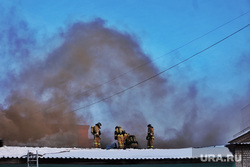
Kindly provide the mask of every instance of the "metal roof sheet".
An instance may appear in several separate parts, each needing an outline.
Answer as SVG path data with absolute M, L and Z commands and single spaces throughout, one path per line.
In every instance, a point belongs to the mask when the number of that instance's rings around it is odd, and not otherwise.
M 250 142 L 233 142 L 235 143 L 231 143 L 229 144 L 242 145 L 250 145 Z
M 92 149 L 70 148 L 60 148 L 38 147 L 17 147 L 5 146 L 0 148 L 0 158 L 25 158 L 28 151 L 34 153 L 38 152 L 39 158 L 50 159 L 87 159 L 110 160 L 118 160 L 123 159 L 136 160 L 136 159 L 140 160 L 149 159 L 147 160 L 172 159 L 188 159 L 199 158 L 201 154 L 219 154 L 225 156 L 232 155 L 226 147 L 214 147 L 192 148 L 168 149 L 125 149 L 127 150 L 113 149 L 108 150 L 102 149 Z

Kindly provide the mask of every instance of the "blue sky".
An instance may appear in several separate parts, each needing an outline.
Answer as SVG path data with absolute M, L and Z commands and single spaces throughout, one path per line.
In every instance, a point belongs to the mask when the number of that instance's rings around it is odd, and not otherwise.
M 176 0 L 128 0 L 124 1 L 108 0 L 98 0 L 94 1 L 80 0 L 62 0 L 58 1 L 40 0 L 35 1 L 31 0 L 8 1 L 4 0 L 0 0 L 0 10 L 4 11 L 4 17 L 0 18 L 0 22 L 1 26 L 0 31 L 3 38 L 0 42 L 4 47 L 0 48 L 0 53 L 3 58 L 0 60 L 1 81 L 3 86 L 9 81 L 9 75 L 19 78 L 19 73 L 28 68 L 26 65 L 41 59 L 46 59 L 63 41 L 58 34 L 65 32 L 74 24 L 78 22 L 90 22 L 98 18 L 104 20 L 105 27 L 115 30 L 124 34 L 128 33 L 133 36 L 155 67 L 160 71 L 164 70 L 211 45 L 250 23 L 250 13 L 244 14 L 250 11 L 250 0 Z M 173 85 L 175 93 L 171 95 L 177 97 L 181 96 L 189 98 L 187 94 L 186 88 L 197 90 L 198 98 L 196 102 L 200 104 L 206 99 L 212 103 L 217 103 L 210 108 L 205 106 L 209 104 L 199 105 L 199 111 L 205 109 L 200 113 L 212 118 L 216 115 L 217 109 L 221 111 L 231 108 L 229 112 L 225 112 L 226 115 L 237 115 L 241 108 L 250 103 L 250 98 L 248 94 L 250 91 L 250 77 L 249 73 L 250 63 L 250 52 L 249 48 L 250 40 L 250 28 L 248 27 L 228 39 L 190 60 L 172 69 L 161 75 L 161 77 L 167 79 L 169 84 Z M 18 32 L 18 27 L 22 21 L 24 27 L 17 36 L 25 40 L 22 46 L 22 53 L 19 46 L 16 46 L 16 52 L 8 41 L 8 36 L 4 35 L 5 30 L 15 27 Z M 230 129 L 227 137 L 235 133 L 241 128 L 237 125 L 241 119 L 239 115 L 234 123 L 238 126 Z M 1 90 L 3 93 L 1 101 L 3 104 L 13 88 Z M 160 128 L 159 122 L 164 122 L 160 115 L 156 119 L 152 121 L 162 132 L 168 131 Z M 172 110 L 174 105 L 173 101 L 170 97 L 166 97 L 166 101 L 170 103 L 167 108 Z M 24 58 L 25 47 L 29 48 L 26 61 L 22 62 L 20 58 Z M 91 123 L 102 119 L 101 113 L 98 117 L 93 117 Z M 187 43 L 203 35 L 203 37 L 194 41 L 186 46 Z M 151 114 L 145 114 L 146 120 L 150 120 Z M 181 123 L 175 127 L 181 126 Z M 12 50 L 12 52 L 5 50 Z
M 25 18 L 31 27 L 38 30 L 41 33 L 52 34 L 58 31 L 58 29 L 63 28 L 68 24 L 79 20 L 88 21 L 97 18 L 101 18 L 107 21 L 106 24 L 119 30 L 135 34 L 139 40 L 141 45 L 145 52 L 149 54 L 152 58 L 156 58 L 165 54 L 210 31 L 244 13 L 249 10 L 249 1 L 201 1 L 197 0 L 189 1 L 184 0 L 176 2 L 174 1 L 160 1 L 152 2 L 151 0 L 143 1 L 127 1 L 123 2 L 115 1 L 96 1 L 92 2 L 75 0 L 71 1 L 63 0 L 59 2 L 55 1 L 28 1 L 3 1 L 3 4 L 7 3 L 7 6 L 15 5 L 21 17 Z M 186 47 L 189 52 L 185 52 L 184 56 L 188 56 L 222 38 L 247 24 L 249 20 L 249 15 L 241 18 L 196 42 L 192 45 Z M 248 45 L 246 42 L 248 31 L 247 30 L 237 35 L 239 37 L 231 40 L 218 48 L 227 54 L 232 52 L 230 49 L 226 50 L 227 46 L 232 47 L 236 47 L 234 41 L 246 43 L 234 49 L 237 55 L 237 50 L 245 51 Z M 165 58 L 169 57 L 166 54 Z M 189 50 L 195 50 L 192 52 Z
M 56 32 L 61 28 L 65 28 L 66 25 L 78 20 L 89 21 L 95 18 L 101 18 L 107 21 L 107 26 L 113 27 L 119 30 L 135 34 L 145 52 L 149 54 L 159 67 L 166 68 L 164 61 L 166 62 L 174 56 L 165 54 L 208 32 L 248 11 L 249 11 L 250 1 L 222 1 L 224 0 L 204 1 L 195 0 L 189 1 L 184 0 L 180 1 L 164 1 L 160 0 L 153 2 L 151 0 L 141 1 L 126 1 L 122 2 L 116 1 L 82 1 L 75 0 L 71 1 L 65 0 L 59 2 L 55 1 L 31 1 L 27 0 L 9 4 L 16 4 L 19 11 L 32 27 L 44 33 L 52 34 Z M 192 75 L 203 78 L 205 73 L 210 76 L 211 84 L 220 91 L 228 91 L 235 89 L 235 85 L 242 87 L 248 86 L 242 82 L 238 82 L 238 80 L 246 80 L 250 78 L 236 75 L 231 74 L 237 71 L 232 66 L 232 62 L 237 61 L 238 55 L 248 51 L 249 41 L 249 30 L 245 30 L 240 33 L 204 54 L 198 57 L 203 57 L 186 63 L 189 65 L 195 67 Z M 210 34 L 178 51 L 181 56 L 176 61 L 181 60 L 186 57 L 190 56 L 244 26 L 249 23 L 249 14 L 248 14 Z M 232 79 L 232 85 L 224 85 L 225 80 Z M 236 92 L 241 91 L 246 91 L 238 88 Z M 214 55 L 209 57 L 209 52 Z M 162 56 L 160 60 L 156 58 L 160 57 Z M 223 80 L 220 79 L 223 74 Z M 217 72 L 221 72 L 218 76 Z M 219 83 L 217 85 L 214 80 Z

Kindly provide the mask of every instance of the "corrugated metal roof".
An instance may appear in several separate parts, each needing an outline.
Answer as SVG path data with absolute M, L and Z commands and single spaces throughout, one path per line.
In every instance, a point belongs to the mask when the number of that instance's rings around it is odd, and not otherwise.
M 5 146 L 0 148 L 0 158 L 25 158 L 28 151 L 35 154 L 38 150 L 39 158 L 50 159 L 87 159 L 110 160 L 118 160 L 122 159 L 137 160 L 135 159 L 141 160 L 145 159 L 152 160 L 157 159 L 155 160 L 164 159 L 188 159 L 199 158 L 201 154 L 219 154 L 225 156 L 232 155 L 226 147 L 215 147 L 193 148 L 169 149 L 128 149 L 124 150 L 114 149 L 107 150 L 103 149 L 92 149 L 70 148 L 60 148 L 38 147 L 15 147 Z
M 242 145 L 250 145 L 250 142 L 233 142 L 235 143 L 231 143 L 229 144 Z
M 247 131 L 246 131 L 240 135 L 236 136 L 235 138 L 230 141 L 228 142 L 232 144 L 233 143 L 245 143 L 250 142 L 250 130 L 249 130 Z

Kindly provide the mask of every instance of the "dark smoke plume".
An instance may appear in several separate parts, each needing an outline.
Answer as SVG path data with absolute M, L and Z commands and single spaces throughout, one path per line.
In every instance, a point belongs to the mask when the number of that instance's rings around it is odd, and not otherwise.
M 3 130 L 0 135 L 5 139 L 7 144 L 31 143 L 41 142 L 44 137 L 58 133 L 59 130 L 75 133 L 75 128 L 73 125 L 79 124 L 84 122 L 91 123 L 97 118 L 102 120 L 105 127 L 105 116 L 108 115 L 107 122 L 115 122 L 121 125 L 131 125 L 126 128 L 131 129 L 136 126 L 142 130 L 146 122 L 143 111 L 136 106 L 144 107 L 145 100 L 154 100 L 163 96 L 167 91 L 163 84 L 167 80 L 160 78 L 153 79 L 151 86 L 142 85 L 140 89 L 131 91 L 122 96 L 118 96 L 114 99 L 109 99 L 95 106 L 95 109 L 90 108 L 77 112 L 73 112 L 75 108 L 86 105 L 104 97 L 109 96 L 138 82 L 158 72 L 156 68 L 150 65 L 145 66 L 119 78 L 113 82 L 96 89 L 92 88 L 108 81 L 129 70 L 137 65 L 144 64 L 150 61 L 142 51 L 134 36 L 127 33 L 122 33 L 110 28 L 106 28 L 104 20 L 98 19 L 89 23 L 80 22 L 71 25 L 67 31 L 60 33 L 61 44 L 50 53 L 46 57 L 43 61 L 37 61 L 22 70 L 19 75 L 9 79 L 16 82 L 11 84 L 12 91 L 5 101 L 7 107 L 2 109 L 1 114 L 2 116 L 0 125 Z M 148 98 L 141 101 L 140 94 L 146 94 Z M 139 118 L 142 123 L 139 127 L 135 119 Z M 156 84 L 163 85 L 155 89 Z M 93 89 L 83 94 L 84 90 Z M 155 91 L 150 92 L 154 87 Z M 109 129 L 107 132 L 113 133 Z M 58 146 L 58 142 L 53 143 Z M 63 125 L 68 127 L 60 127 Z M 131 101 L 128 99 L 135 99 Z M 53 127 L 61 125 L 56 128 Z M 61 141 L 57 139 L 54 141 Z M 84 119 L 78 117 L 83 117 Z
M 134 67 L 151 61 L 141 48 L 138 40 L 135 35 L 107 27 L 103 19 L 97 19 L 91 22 L 79 22 L 69 25 L 67 29 L 60 32 L 56 39 L 60 42 L 47 54 L 42 59 L 34 57 L 23 67 L 16 73 L 12 73 L 7 77 L 3 79 L 1 85 L 8 89 L 9 93 L 0 112 L 0 137 L 5 139 L 6 144 L 56 146 L 71 146 L 74 141 L 77 124 L 88 124 L 93 125 L 100 121 L 102 125 L 102 142 L 104 146 L 113 142 L 113 134 L 115 126 L 120 125 L 129 133 L 137 136 L 140 146 L 145 148 L 147 124 L 151 123 L 155 129 L 156 136 L 155 143 L 156 147 L 164 148 L 198 146 L 224 144 L 234 129 L 235 121 L 231 119 L 236 116 L 231 112 L 239 107 L 240 100 L 231 105 L 220 106 L 213 97 L 204 97 L 201 90 L 206 81 L 188 81 L 179 83 L 173 80 L 174 76 L 171 73 L 163 77 L 159 76 L 128 91 L 85 108 L 78 110 L 81 106 L 86 106 L 127 88 L 159 72 L 157 68 L 151 63 L 129 72 Z M 22 55 L 30 52 L 28 35 L 23 42 L 13 44 L 13 48 L 20 46 L 27 49 L 12 51 Z M 14 36 L 11 41 L 15 41 L 20 36 Z M 25 33 L 29 34 L 30 30 L 26 27 Z M 16 29 L 12 34 L 20 31 Z M 231 125 L 226 124 L 231 120 Z

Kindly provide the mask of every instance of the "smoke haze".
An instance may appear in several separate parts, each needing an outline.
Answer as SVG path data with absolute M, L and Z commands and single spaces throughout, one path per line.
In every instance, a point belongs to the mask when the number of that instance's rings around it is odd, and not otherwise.
M 1 80 L 1 86 L 5 88 L 5 99 L 0 114 L 0 137 L 4 138 L 5 144 L 15 145 L 64 146 L 71 146 L 76 136 L 76 124 L 83 124 L 93 125 L 98 122 L 102 122 L 102 146 L 114 142 L 113 135 L 115 126 L 120 125 L 127 132 L 135 135 L 138 139 L 141 148 L 146 146 L 146 136 L 147 124 L 151 123 L 155 129 L 155 147 L 162 148 L 201 146 L 223 144 L 228 141 L 237 128 L 236 122 L 238 121 L 234 111 L 240 108 L 245 98 L 232 99 L 222 106 L 214 97 L 202 95 L 202 90 L 206 85 L 205 81 L 188 80 L 181 84 L 174 78 L 174 72 L 163 76 L 156 77 L 134 88 L 90 106 L 89 105 L 123 90 L 159 72 L 157 68 L 151 63 L 131 71 L 133 68 L 151 61 L 141 48 L 140 43 L 136 35 L 110 28 L 106 26 L 106 21 L 98 19 L 88 22 L 78 22 L 71 24 L 54 37 L 59 41 L 50 51 L 41 57 L 37 57 L 31 54 L 34 48 L 39 48 L 36 40 L 31 38 L 32 31 L 24 20 L 18 20 L 8 27 L 9 36 L 4 35 L 5 30 L 1 30 L 0 35 L 5 37 L 6 41 L 0 41 L 0 44 L 7 43 L 4 47 L 9 49 L 4 53 L 1 49 L 1 54 L 14 55 L 11 59 L 15 60 L 14 66 L 19 69 L 14 71 L 6 67 L 9 71 Z M 53 41 L 45 44 L 54 45 Z M 19 60 L 26 61 L 20 64 Z M 88 107 L 79 109 L 84 106 Z

